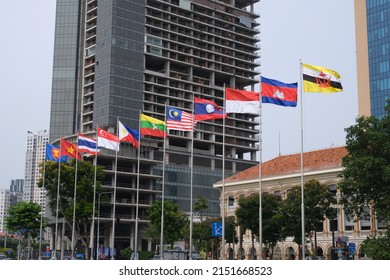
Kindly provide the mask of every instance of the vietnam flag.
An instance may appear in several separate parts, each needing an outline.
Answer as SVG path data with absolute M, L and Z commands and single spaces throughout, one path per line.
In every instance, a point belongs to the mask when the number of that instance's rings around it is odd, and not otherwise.
M 70 156 L 74 158 L 81 159 L 81 155 L 78 151 L 77 145 L 69 142 L 63 139 L 61 139 L 61 144 L 60 148 L 61 152 L 61 156 Z

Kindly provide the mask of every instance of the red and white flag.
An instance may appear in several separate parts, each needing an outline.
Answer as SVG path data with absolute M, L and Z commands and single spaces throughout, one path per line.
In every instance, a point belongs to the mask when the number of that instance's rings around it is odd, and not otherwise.
M 118 137 L 100 128 L 98 128 L 98 147 L 101 147 L 112 150 L 119 151 L 119 146 L 120 146 Z
M 259 114 L 260 104 L 260 92 L 254 92 L 243 90 L 239 90 L 228 88 L 226 88 L 226 113 L 242 113 L 255 114 Z

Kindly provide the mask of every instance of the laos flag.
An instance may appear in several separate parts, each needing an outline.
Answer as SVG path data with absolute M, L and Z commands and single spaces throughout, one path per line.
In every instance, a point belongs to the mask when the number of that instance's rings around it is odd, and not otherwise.
M 297 103 L 297 83 L 292 83 L 288 84 L 275 80 L 262 77 L 261 76 L 261 85 L 262 99 L 262 103 L 272 103 L 281 106 L 296 107 Z
M 194 110 L 195 120 L 198 121 L 209 120 L 225 118 L 227 115 L 223 109 L 220 109 L 216 103 L 210 100 L 203 99 L 195 97 L 194 100 Z

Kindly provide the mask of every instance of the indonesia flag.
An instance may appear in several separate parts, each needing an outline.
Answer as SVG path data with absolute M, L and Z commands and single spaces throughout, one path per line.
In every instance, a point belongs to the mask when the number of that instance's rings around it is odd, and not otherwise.
M 263 103 L 272 103 L 281 106 L 296 107 L 297 103 L 297 83 L 292 83 L 288 84 L 275 80 L 262 77 L 261 76 L 262 100 Z
M 119 146 L 120 146 L 118 137 L 100 128 L 98 128 L 98 147 L 101 147 L 112 150 L 119 151 Z
M 226 88 L 226 113 L 242 113 L 255 114 L 259 114 L 260 104 L 260 92 L 254 92 L 243 90 L 239 90 L 228 88 Z
M 84 153 L 94 155 L 98 154 L 100 151 L 100 150 L 97 146 L 97 141 L 82 134 L 78 134 L 78 150 L 80 153 Z

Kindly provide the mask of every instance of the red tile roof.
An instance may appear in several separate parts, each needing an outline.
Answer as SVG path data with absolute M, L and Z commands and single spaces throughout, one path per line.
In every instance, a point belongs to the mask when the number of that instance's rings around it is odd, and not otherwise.
M 342 166 L 342 158 L 348 153 L 345 147 L 336 147 L 321 150 L 317 150 L 309 152 L 305 152 L 303 155 L 304 169 L 305 172 L 310 171 L 337 168 Z M 277 157 L 262 164 L 262 174 L 263 178 L 266 177 L 284 175 L 292 174 L 301 172 L 301 155 L 299 152 L 298 154 L 284 155 Z M 225 179 L 225 182 L 230 182 L 255 179 L 259 177 L 259 165 L 257 165 L 241 172 L 235 174 Z

